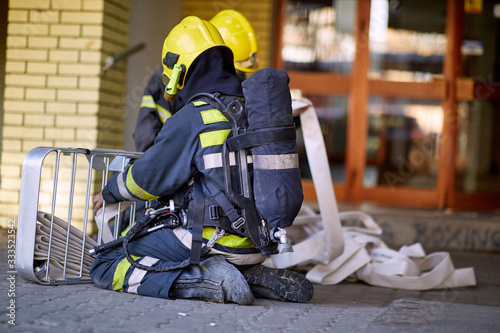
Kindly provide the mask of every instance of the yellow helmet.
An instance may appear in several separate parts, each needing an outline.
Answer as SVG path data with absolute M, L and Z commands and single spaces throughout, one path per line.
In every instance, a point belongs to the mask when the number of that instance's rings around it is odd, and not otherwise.
M 234 56 L 235 68 L 240 71 L 251 73 L 256 71 L 258 69 L 257 54 L 259 46 L 255 31 L 246 17 L 237 11 L 228 9 L 221 11 L 214 16 L 210 21 L 219 31 L 225 43 L 232 51 Z
M 164 96 L 168 100 L 173 100 L 176 94 L 178 89 L 182 89 L 185 83 L 185 79 L 191 65 L 196 58 L 203 52 L 210 48 L 218 46 L 225 46 L 224 41 L 216 27 L 210 23 L 195 16 L 188 16 L 172 29 L 166 38 L 163 45 L 162 53 L 163 75 L 171 79 L 166 87 Z

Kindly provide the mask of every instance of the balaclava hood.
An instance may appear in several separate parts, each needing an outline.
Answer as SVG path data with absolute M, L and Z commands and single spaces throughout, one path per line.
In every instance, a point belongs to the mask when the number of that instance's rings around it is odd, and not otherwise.
M 181 109 L 192 96 L 198 93 L 213 93 L 218 92 L 226 95 L 237 96 L 243 96 L 241 85 L 241 80 L 236 76 L 236 72 L 234 66 L 232 53 L 230 49 L 226 47 L 213 47 L 200 54 L 196 59 L 191 66 L 183 88 L 178 93 L 175 100 L 177 110 Z

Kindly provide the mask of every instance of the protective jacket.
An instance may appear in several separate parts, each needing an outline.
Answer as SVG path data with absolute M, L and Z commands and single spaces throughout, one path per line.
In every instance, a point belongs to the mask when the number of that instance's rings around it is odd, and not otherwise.
M 133 165 L 111 179 L 103 191 L 104 200 L 108 203 L 123 201 L 152 200 L 160 197 L 171 196 L 185 187 L 195 174 L 200 173 L 223 189 L 223 176 L 220 168 L 205 167 L 205 163 L 221 152 L 222 146 L 232 126 L 221 112 L 209 104 L 199 101 L 184 105 L 191 96 L 203 92 L 213 93 L 218 92 L 229 98 L 229 96 L 238 97 L 242 96 L 241 80 L 236 77 L 230 51 L 224 48 L 215 47 L 206 51 L 203 56 L 197 59 L 191 73 L 192 79 L 187 81 L 185 86 L 176 97 L 176 106 L 182 109 L 166 120 L 152 147 L 143 154 Z M 208 190 L 204 188 L 205 196 L 210 196 Z

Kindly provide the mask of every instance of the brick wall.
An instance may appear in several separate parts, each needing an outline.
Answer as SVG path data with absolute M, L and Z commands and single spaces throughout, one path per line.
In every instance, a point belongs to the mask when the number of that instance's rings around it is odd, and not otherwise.
M 130 1 L 114 0 L 10 0 L 8 14 L 3 130 L 0 163 L 0 226 L 6 226 L 8 218 L 17 218 L 21 168 L 26 153 L 36 146 L 46 146 L 121 149 L 123 140 L 123 126 L 126 71 L 126 63 L 122 60 L 101 76 L 101 69 L 107 57 L 123 51 L 127 48 L 128 40 Z
M 4 112 L 3 109 L 3 104 L 4 94 L 3 96 L 5 77 L 5 67 L 6 45 L 7 23 L 7 14 L 8 2 L 2 1 L 0 4 L 0 148 L 1 150 L 2 139 L 3 117 Z M 0 177 L 0 183 L 1 181 L 1 175 Z
M 184 16 L 194 15 L 206 20 L 209 20 L 218 12 L 225 9 L 233 9 L 238 11 L 244 15 L 250 22 L 254 28 L 258 37 L 260 46 L 259 55 L 260 67 L 263 68 L 271 66 L 271 48 L 273 24 L 273 5 L 274 1 L 270 0 L 255 0 L 251 1 L 237 0 L 226 1 L 224 0 L 206 1 L 200 0 L 184 0 Z

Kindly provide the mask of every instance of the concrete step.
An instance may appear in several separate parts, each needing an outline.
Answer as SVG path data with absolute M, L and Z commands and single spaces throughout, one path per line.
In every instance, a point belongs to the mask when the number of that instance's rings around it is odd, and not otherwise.
M 383 230 L 382 240 L 391 248 L 396 249 L 404 245 L 411 245 L 419 241 L 427 252 L 439 250 L 450 251 L 485 251 L 495 253 L 500 253 L 500 211 L 484 212 L 467 211 L 461 212 L 453 212 L 445 210 L 433 210 L 384 207 L 366 204 L 358 205 L 339 204 L 339 211 L 359 210 L 370 215 L 379 225 Z M 342 221 L 346 225 L 357 225 L 358 221 Z M 318 210 L 317 203 L 306 203 L 314 209 Z

